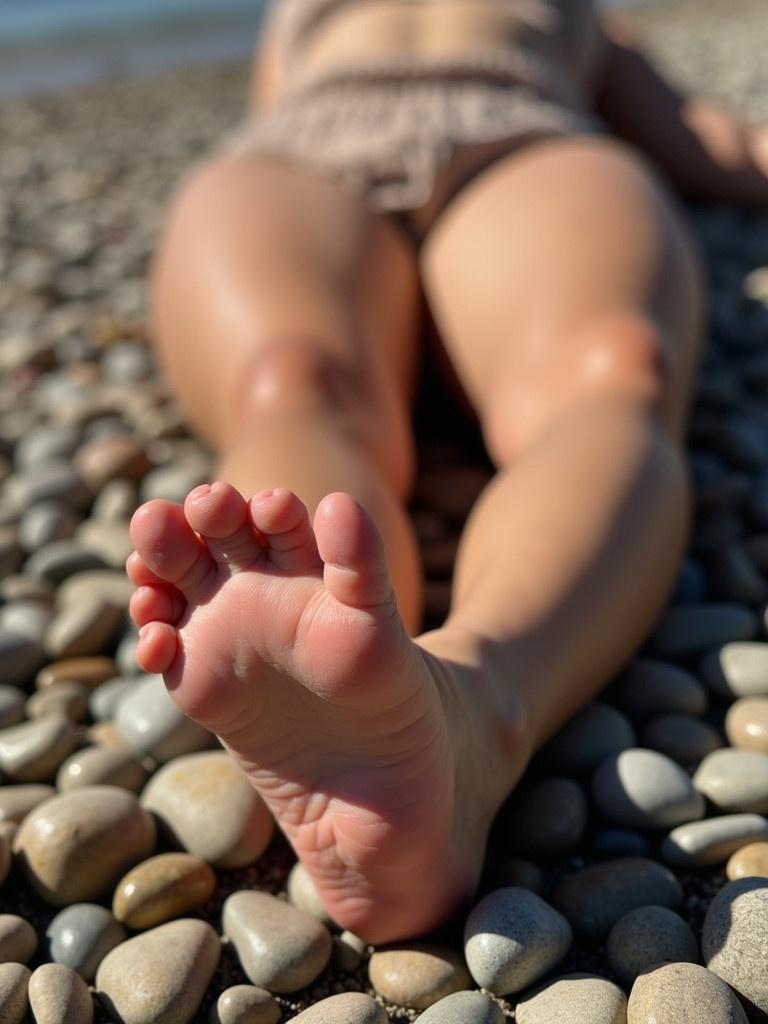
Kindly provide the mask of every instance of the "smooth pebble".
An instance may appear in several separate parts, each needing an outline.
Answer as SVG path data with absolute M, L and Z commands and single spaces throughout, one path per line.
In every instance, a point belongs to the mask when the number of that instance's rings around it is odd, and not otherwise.
M 582 973 L 565 975 L 545 984 L 516 1005 L 515 1018 L 517 1024 L 615 1024 L 625 1024 L 627 1000 L 623 991 L 610 981 L 599 976 Z
M 690 715 L 671 713 L 652 718 L 643 727 L 640 734 L 640 740 L 643 746 L 666 756 L 683 766 L 696 764 L 713 751 L 723 746 L 723 739 L 717 731 L 706 723 Z
M 505 1018 L 499 1006 L 486 994 L 477 991 L 453 993 L 434 1004 L 417 1018 L 417 1024 L 505 1024 Z
M 735 852 L 749 843 L 768 840 L 768 818 L 755 814 L 724 815 L 686 824 L 673 829 L 663 841 L 660 848 L 661 858 L 670 865 L 682 867 L 699 867 L 723 863 Z
M 597 807 L 611 822 L 630 827 L 655 829 L 673 826 L 702 817 L 705 809 L 704 801 L 680 766 L 666 756 L 655 751 L 638 748 L 632 748 L 604 760 L 593 775 L 591 786 L 592 797 Z
M 584 773 L 592 771 L 601 761 L 624 750 L 636 746 L 635 732 L 628 718 L 619 710 L 598 701 L 594 701 L 571 718 L 546 747 L 543 754 L 547 764 L 569 773 Z
M 38 689 L 43 689 L 64 680 L 72 680 L 83 684 L 91 691 L 102 683 L 116 675 L 116 669 L 114 661 L 106 656 L 90 656 L 61 659 L 50 663 L 38 672 L 36 679 L 36 685 Z
M 51 714 L 57 714 L 77 723 L 84 719 L 87 711 L 88 691 L 83 684 L 73 681 L 63 680 L 55 685 L 34 693 L 26 703 L 26 712 L 29 718 L 38 718 Z
M 0 731 L 0 769 L 11 779 L 20 783 L 45 783 L 51 778 L 64 760 L 73 752 L 79 741 L 77 731 L 72 721 L 61 714 L 49 714 Z
M 696 964 L 674 963 L 659 966 L 641 975 L 633 985 L 628 1004 L 627 1024 L 747 1024 L 747 1018 L 735 995 L 715 974 Z
M 332 924 L 332 919 L 321 902 L 314 883 L 302 862 L 298 860 L 289 873 L 286 888 L 289 901 L 295 907 L 313 915 L 326 924 Z
M 0 730 L 20 723 L 24 718 L 24 709 L 26 698 L 25 692 L 14 686 L 0 685 Z
M 611 967 L 625 985 L 631 985 L 636 977 L 654 965 L 663 962 L 700 962 L 700 953 L 698 943 L 688 923 L 667 907 L 648 905 L 639 907 L 625 915 L 614 925 L 609 934 L 606 945 L 606 951 Z
M 35 970 L 29 980 L 28 991 L 29 1002 L 36 1024 L 91 1024 L 94 1013 L 93 1000 L 86 984 L 76 972 L 61 964 L 49 963 L 42 965 Z
M 518 796 L 507 817 L 505 831 L 513 847 L 521 853 L 532 858 L 557 858 L 570 853 L 581 841 L 587 825 L 587 801 L 582 787 L 571 779 L 563 778 L 549 778 L 536 782 Z
M 378 950 L 374 952 L 369 962 L 368 972 L 370 981 L 377 994 L 393 1003 L 418 1010 L 424 1010 L 449 994 L 471 988 L 472 980 L 463 959 L 454 951 L 446 947 L 413 944 Z
M 321 1000 L 292 1018 L 292 1024 L 388 1024 L 388 1017 L 382 1006 L 369 996 L 359 993 L 347 992 Z
M 264 989 L 250 985 L 235 985 L 222 992 L 212 1010 L 210 1017 L 210 1024 L 277 1024 L 281 1016 L 281 1007 L 271 994 Z
M 729 859 L 726 866 L 726 875 L 729 880 L 734 880 L 746 877 L 768 877 L 768 842 L 749 843 L 737 851 Z
M 77 605 L 62 609 L 52 620 L 45 633 L 44 644 L 47 655 L 53 659 L 99 654 L 110 647 L 123 623 L 123 609 L 98 594 L 92 594 Z
M 13 822 L 19 824 L 35 807 L 55 794 L 55 787 L 45 784 L 21 784 L 17 785 L 0 785 L 0 822 Z
M 86 982 L 91 982 L 102 959 L 114 948 L 128 938 L 125 929 L 105 907 L 92 903 L 75 903 L 61 910 L 50 922 L 45 933 L 48 943 L 48 950 L 51 960 L 75 970 Z
M 183 755 L 202 750 L 211 746 L 212 736 L 208 730 L 190 719 L 175 705 L 168 694 L 162 676 L 148 676 L 137 680 L 132 691 L 118 705 L 114 721 L 128 748 L 136 754 L 147 755 L 160 762 L 166 762 Z
M 38 937 L 33 927 L 21 916 L 14 914 L 0 914 L 0 963 L 15 962 L 26 964 L 33 957 L 38 945 Z
M 216 875 L 205 861 L 184 853 L 163 853 L 142 862 L 133 868 L 117 883 L 113 897 L 113 912 L 116 919 L 132 929 L 138 930 L 150 928 L 200 907 L 210 899 L 216 887 Z
M 768 754 L 768 698 L 742 698 L 735 701 L 728 710 L 725 720 L 725 730 L 729 741 L 733 747 Z
M 693 785 L 722 813 L 750 812 L 759 813 L 768 811 L 768 755 L 756 752 L 728 748 L 712 752 L 702 761 L 693 777 Z
M 718 647 L 707 654 L 700 663 L 699 670 L 701 677 L 713 692 L 719 696 L 731 700 L 740 697 L 768 697 L 768 643 L 752 642 L 732 642 Z
M 666 658 L 681 658 L 704 653 L 713 647 L 736 641 L 751 641 L 757 636 L 759 628 L 758 616 L 749 608 L 738 603 L 717 603 L 713 602 L 696 605 L 680 605 L 667 608 L 658 621 L 650 640 L 650 645 L 656 655 Z
M 674 665 L 651 658 L 639 658 L 632 662 L 610 689 L 610 698 L 616 702 L 622 711 L 636 719 L 671 713 L 699 716 L 707 710 L 708 700 L 706 691 L 692 674 Z
M 467 917 L 464 933 L 464 954 L 471 974 L 478 985 L 497 995 L 517 992 L 536 981 L 564 957 L 571 945 L 572 939 L 571 927 L 564 917 L 536 894 L 520 887 L 506 887 L 490 893 L 475 906 Z
M 72 755 L 60 766 L 56 778 L 57 790 L 64 792 L 85 786 L 100 785 L 116 786 L 137 793 L 141 791 L 148 777 L 147 769 L 128 751 L 114 750 L 101 746 L 91 746 L 78 751 Z

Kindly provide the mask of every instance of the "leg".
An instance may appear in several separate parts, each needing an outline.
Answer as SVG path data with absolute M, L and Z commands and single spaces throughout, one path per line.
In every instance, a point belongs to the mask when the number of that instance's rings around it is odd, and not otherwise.
M 573 139 L 542 144 L 492 167 L 450 207 L 429 238 L 424 255 L 424 281 L 446 344 L 479 411 L 487 444 L 500 471 L 473 512 L 460 548 L 452 611 L 445 628 L 423 639 L 429 650 L 485 666 L 497 700 L 522 699 L 533 746 L 541 743 L 627 660 L 647 633 L 670 588 L 684 544 L 688 499 L 680 446 L 702 323 L 701 289 L 694 255 L 672 208 L 647 171 L 626 148 L 604 140 Z M 466 274 L 467 253 L 482 252 L 483 274 Z
M 169 221 L 155 267 L 154 316 L 160 349 L 173 389 L 190 421 L 221 456 L 219 475 L 249 496 L 264 487 L 284 486 L 294 489 L 312 510 L 329 491 L 346 490 L 367 505 L 382 530 L 400 606 L 411 630 L 418 626 L 421 587 L 415 544 L 401 504 L 410 486 L 414 460 L 409 421 L 409 403 L 417 356 L 416 339 L 419 289 L 413 254 L 394 227 L 369 212 L 334 181 L 307 175 L 273 159 L 216 162 L 199 170 L 182 190 Z

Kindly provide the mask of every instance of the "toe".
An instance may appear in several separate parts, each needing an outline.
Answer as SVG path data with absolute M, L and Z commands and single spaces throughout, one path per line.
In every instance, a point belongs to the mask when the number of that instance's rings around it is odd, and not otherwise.
M 232 571 L 252 566 L 263 554 L 263 547 L 248 517 L 248 509 L 244 499 L 235 488 L 225 482 L 217 482 L 210 485 L 202 485 L 191 492 L 186 499 L 184 510 L 189 525 L 203 537 L 214 560 Z
M 177 631 L 171 624 L 159 622 L 151 622 L 143 627 L 140 631 L 135 657 L 137 663 L 145 672 L 156 674 L 167 672 L 176 658 L 179 644 Z
M 138 587 L 146 585 L 164 585 L 165 581 L 155 574 L 147 567 L 139 553 L 135 551 L 127 558 L 125 566 L 126 574 L 133 584 Z
M 322 566 L 314 534 L 306 507 L 292 491 L 282 488 L 260 492 L 251 499 L 249 506 L 251 521 L 266 545 L 269 560 L 280 568 L 293 573 L 312 572 L 320 573 Z
M 214 567 L 214 563 L 205 544 L 188 524 L 181 506 L 166 500 L 153 500 L 140 507 L 131 520 L 130 531 L 137 558 L 129 561 L 128 569 L 133 581 L 141 584 L 157 582 L 172 583 L 186 596 L 190 597 L 204 582 Z
M 348 494 L 337 492 L 323 499 L 316 510 L 314 528 L 320 554 L 324 563 L 324 582 L 333 595 L 342 603 L 359 608 L 394 610 L 395 604 L 394 594 L 389 579 L 383 542 L 380 534 L 371 517 L 361 505 Z
M 178 590 L 168 585 L 159 586 L 155 584 L 140 586 L 131 597 L 130 608 L 130 614 L 137 626 L 141 627 L 153 621 L 159 621 L 174 625 L 178 622 L 186 607 L 186 602 Z

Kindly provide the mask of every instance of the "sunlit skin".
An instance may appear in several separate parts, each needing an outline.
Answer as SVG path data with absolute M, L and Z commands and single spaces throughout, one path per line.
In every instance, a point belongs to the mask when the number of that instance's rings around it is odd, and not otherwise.
M 480 873 L 489 825 L 537 746 L 604 685 L 646 636 L 671 587 L 687 533 L 687 486 L 680 445 L 704 323 L 698 256 L 669 191 L 633 143 L 687 193 L 768 206 L 765 135 L 719 108 L 672 92 L 615 21 L 605 25 L 607 56 L 595 94 L 599 111 L 624 142 L 604 136 L 551 138 L 496 154 L 439 216 L 434 204 L 414 214 L 428 235 L 418 254 L 389 219 L 373 213 L 337 181 L 267 157 L 221 158 L 195 169 L 175 199 L 154 268 L 154 318 L 159 349 L 182 409 L 219 455 L 218 483 L 195 489 L 182 507 L 155 500 L 135 513 L 128 571 L 137 588 L 131 611 L 142 632 L 137 657 L 144 670 L 164 673 L 171 695 L 185 712 L 217 733 L 268 803 L 338 923 L 378 943 L 430 929 L 470 895 Z M 405 509 L 416 466 L 409 414 L 419 350 L 421 291 L 429 304 L 447 354 L 475 410 L 497 472 L 467 521 L 458 554 L 450 614 L 441 629 L 419 635 L 422 583 L 415 540 Z M 437 0 L 411 40 L 455 39 L 460 8 L 463 37 L 487 38 L 488 19 L 454 0 Z M 264 108 L 280 96 L 282 68 L 267 30 L 254 77 L 254 104 Z M 373 37 L 363 5 L 334 20 L 339 55 Z M 416 16 L 407 4 L 381 2 L 376 18 Z M 326 35 L 320 58 L 334 60 L 333 34 Z M 436 196 L 456 171 L 447 167 Z

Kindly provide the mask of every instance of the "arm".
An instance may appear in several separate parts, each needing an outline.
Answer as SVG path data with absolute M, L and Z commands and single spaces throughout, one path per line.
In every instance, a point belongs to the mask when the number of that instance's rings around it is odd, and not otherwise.
M 617 135 L 644 151 L 682 192 L 693 198 L 736 203 L 768 208 L 768 128 L 748 124 L 718 103 L 683 95 L 666 82 L 638 47 L 630 32 L 615 17 L 603 16 L 602 23 L 607 53 L 604 69 L 597 90 L 597 111 Z

